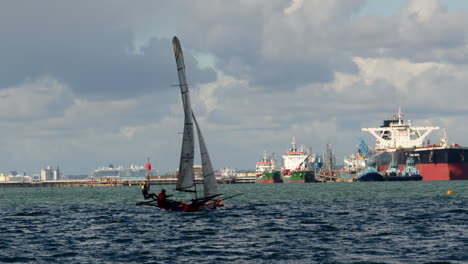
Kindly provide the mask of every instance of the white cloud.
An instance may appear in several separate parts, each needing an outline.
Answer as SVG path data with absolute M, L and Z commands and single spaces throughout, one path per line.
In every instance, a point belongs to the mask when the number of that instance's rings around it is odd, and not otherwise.
M 283 11 L 285 12 L 284 13 L 288 15 L 293 13 L 302 7 L 304 0 L 292 0 L 291 5 Z
M 430 22 L 431 17 L 438 11 L 439 7 L 437 0 L 409 0 L 407 8 L 402 12 L 408 17 L 412 17 L 421 23 L 428 22 Z
M 15 119 L 28 119 L 43 118 L 52 115 L 61 115 L 66 108 L 70 105 L 73 97 L 71 90 L 68 86 L 51 77 L 44 77 L 33 81 L 21 84 L 17 86 L 0 90 L 0 119 L 6 119 L 10 120 Z

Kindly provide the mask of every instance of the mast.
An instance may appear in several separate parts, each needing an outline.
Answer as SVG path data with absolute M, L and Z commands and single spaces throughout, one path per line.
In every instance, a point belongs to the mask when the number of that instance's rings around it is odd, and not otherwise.
M 184 111 L 184 125 L 183 140 L 182 144 L 178 175 L 177 176 L 176 190 L 183 191 L 190 191 L 188 189 L 194 186 L 194 173 L 193 169 L 194 157 L 194 137 L 192 113 L 188 85 L 186 80 L 185 67 L 181 45 L 177 37 L 174 37 L 172 42 L 176 60 L 178 73 L 179 83 Z
M 291 146 L 292 144 L 291 152 L 296 152 L 297 151 L 296 146 L 295 138 L 293 135 Z

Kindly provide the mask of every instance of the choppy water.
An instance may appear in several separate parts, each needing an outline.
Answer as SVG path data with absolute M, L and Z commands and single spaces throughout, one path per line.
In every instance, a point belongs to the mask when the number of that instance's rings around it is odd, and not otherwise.
M 222 185 L 223 192 L 228 195 L 245 194 L 225 201 L 225 207 L 216 211 L 192 213 L 173 213 L 146 206 L 135 206 L 135 202 L 142 201 L 139 187 L 19 188 L 0 188 L 0 262 L 33 263 L 292 263 L 468 263 L 468 181 L 452 181 L 448 182 L 392 182 L 356 183 L 264 184 Z M 452 196 L 445 193 L 450 189 L 456 191 Z

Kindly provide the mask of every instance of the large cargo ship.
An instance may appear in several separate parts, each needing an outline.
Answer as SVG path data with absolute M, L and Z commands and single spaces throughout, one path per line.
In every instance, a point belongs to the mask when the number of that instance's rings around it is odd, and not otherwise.
M 256 167 L 257 183 L 281 183 L 282 181 L 280 172 L 276 168 L 276 161 L 274 158 L 274 154 L 272 153 L 270 154 L 266 151 L 264 151 L 262 160 L 261 161 L 256 163 Z
M 283 175 L 283 183 L 294 183 L 315 182 L 315 173 L 313 169 L 313 164 L 315 161 L 315 156 L 311 154 L 309 149 L 306 149 L 302 144 L 299 150 L 296 146 L 295 137 L 293 137 L 290 149 L 286 153 L 283 157 L 283 166 L 281 170 Z
M 465 160 L 465 155 L 468 159 L 468 148 L 459 146 L 458 144 L 449 145 L 446 133 L 438 144 L 431 144 L 429 140 L 425 143 L 425 138 L 433 131 L 439 129 L 439 127 L 413 127 L 410 121 L 404 124 L 403 115 L 400 110 L 392 119 L 383 120 L 383 125 L 379 128 L 363 128 L 362 131 L 366 131 L 372 134 L 376 139 L 375 151 L 371 156 L 375 161 L 378 171 L 383 174 L 387 171 L 389 166 L 392 161 L 398 163 L 398 170 L 404 170 L 407 159 L 413 159 L 416 168 L 425 181 L 468 180 L 468 160 Z

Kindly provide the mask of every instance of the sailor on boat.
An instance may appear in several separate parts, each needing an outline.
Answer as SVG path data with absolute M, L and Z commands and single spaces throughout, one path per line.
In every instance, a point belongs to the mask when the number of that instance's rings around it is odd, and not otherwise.
M 166 206 L 168 202 L 167 198 L 172 196 L 174 195 L 166 195 L 166 190 L 164 189 L 162 189 L 158 196 L 158 202 L 160 207 L 165 207 L 165 204 Z
M 165 189 L 162 189 L 160 193 L 158 195 L 158 207 L 165 209 L 174 209 L 180 206 L 181 204 L 181 202 L 173 201 L 166 199 L 169 197 L 174 196 L 171 194 L 172 195 L 167 195 Z
M 156 200 L 159 198 L 153 193 L 149 193 L 149 185 L 150 184 L 146 183 L 142 186 L 142 192 L 145 200 L 146 199 L 151 199 Z

